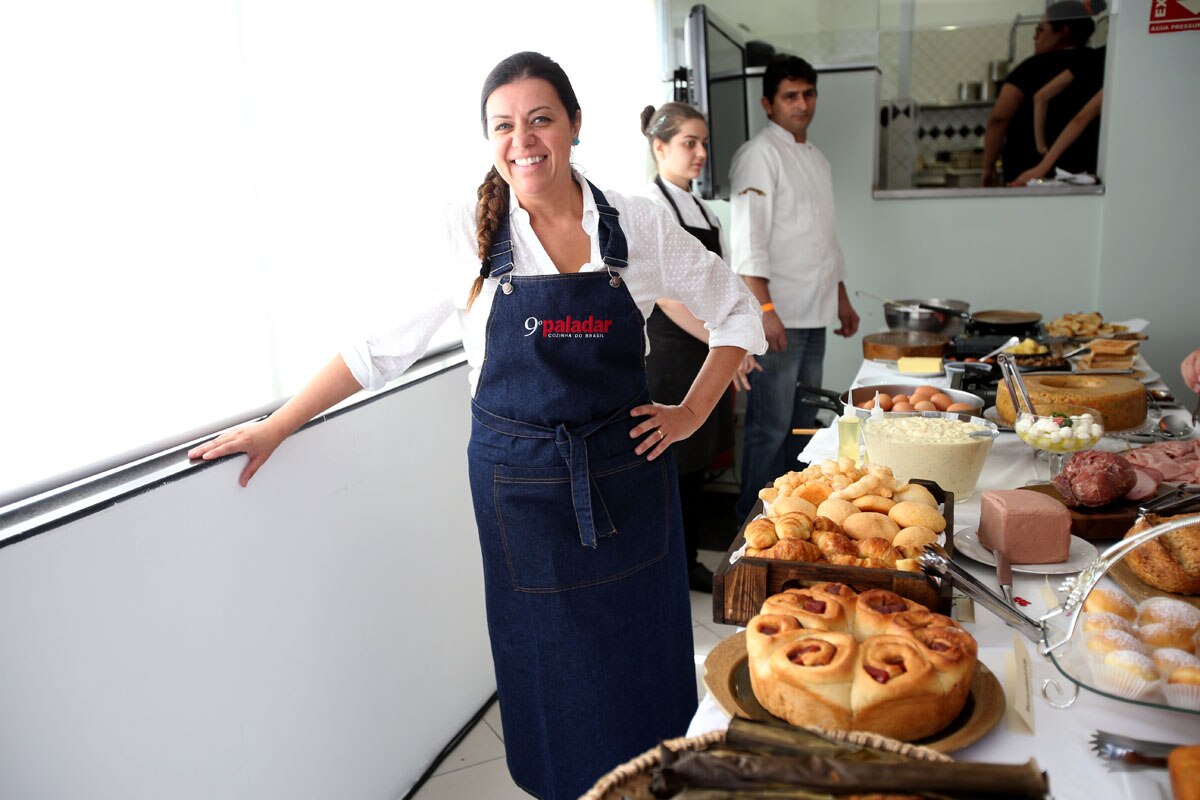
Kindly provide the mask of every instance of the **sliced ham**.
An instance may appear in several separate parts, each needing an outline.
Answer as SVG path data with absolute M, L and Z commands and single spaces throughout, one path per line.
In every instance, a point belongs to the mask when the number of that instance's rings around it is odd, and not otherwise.
M 1154 469 L 1134 464 L 1135 480 L 1134 486 L 1126 493 L 1125 498 L 1134 501 L 1144 500 L 1155 495 L 1162 482 L 1162 474 Z
M 1126 459 L 1136 467 L 1147 467 L 1155 470 L 1162 475 L 1163 480 L 1175 482 L 1200 483 L 1200 439 L 1192 440 L 1164 442 L 1147 445 L 1123 454 Z

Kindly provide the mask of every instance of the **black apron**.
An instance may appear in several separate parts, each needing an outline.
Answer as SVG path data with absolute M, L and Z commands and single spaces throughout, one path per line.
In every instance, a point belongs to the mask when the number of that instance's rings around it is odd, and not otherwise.
M 708 345 L 683 330 L 656 306 L 646 322 L 651 351 L 646 361 L 651 397 L 658 404 L 676 405 L 682 402 L 709 353 Z M 732 399 L 727 391 L 702 426 L 691 437 L 670 446 L 681 475 L 707 469 L 718 454 L 733 447 L 734 438 L 734 419 Z M 680 225 L 711 252 L 723 258 L 718 227 L 704 228 L 686 225 L 661 177 L 655 176 L 655 182 L 674 211 Z M 694 196 L 693 201 L 704 211 Z

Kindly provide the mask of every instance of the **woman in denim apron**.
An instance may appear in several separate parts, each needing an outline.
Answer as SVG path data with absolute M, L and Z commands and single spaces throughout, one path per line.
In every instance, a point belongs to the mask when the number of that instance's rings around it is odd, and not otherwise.
M 727 340 L 764 350 L 758 307 L 732 274 L 720 276 L 720 300 L 711 302 L 690 271 L 709 256 L 649 202 L 621 201 L 639 214 L 639 240 L 628 240 L 620 211 L 570 167 L 570 152 L 582 118 L 569 81 L 555 62 L 536 53 L 520 53 L 501 62 L 485 82 L 481 105 L 485 133 L 492 144 L 495 164 L 481 188 L 465 227 L 452 229 L 454 256 L 470 251 L 480 271 L 462 283 L 462 296 L 432 300 L 428 313 L 398 326 L 396 350 L 387 350 L 387 336 L 371 338 L 368 366 L 346 351 L 270 418 L 192 450 L 191 456 L 209 458 L 242 451 L 251 457 L 241 479 L 244 485 L 287 433 L 361 387 L 374 388 L 403 371 L 450 313 L 459 312 L 475 384 L 469 473 L 484 568 L 486 608 L 510 773 L 517 784 L 538 798 L 575 799 L 607 771 L 667 738 L 684 734 L 696 706 L 694 659 L 675 470 L 667 448 L 695 431 L 727 386 L 746 349 Z M 684 402 L 674 407 L 650 402 L 647 390 L 643 309 L 667 287 L 682 287 L 734 332 L 716 333 L 712 354 Z M 674 283 L 654 274 L 654 253 L 673 250 Z M 516 255 L 539 262 L 523 269 Z M 641 286 L 638 301 L 626 280 Z M 649 230 L 664 240 L 644 241 Z

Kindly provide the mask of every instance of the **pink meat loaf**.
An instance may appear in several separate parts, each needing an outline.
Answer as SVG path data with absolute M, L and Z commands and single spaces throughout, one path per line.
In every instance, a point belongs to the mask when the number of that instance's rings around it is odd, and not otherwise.
M 1053 498 L 1037 492 L 1018 490 L 990 490 L 982 493 L 978 538 L 983 545 L 991 550 L 1002 549 L 1012 564 L 1038 564 L 1062 562 L 1068 560 L 1070 547 L 1071 514 L 1063 504 Z

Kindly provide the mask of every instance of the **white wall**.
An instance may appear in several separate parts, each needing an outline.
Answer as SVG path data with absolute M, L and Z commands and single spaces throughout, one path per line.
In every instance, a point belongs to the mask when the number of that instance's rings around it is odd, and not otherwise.
M 1197 214 L 1200 203 L 1200 160 L 1195 149 L 1200 128 L 1200 31 L 1149 35 L 1149 0 L 1125 1 L 1113 22 L 1103 116 L 1107 145 L 1106 169 L 1109 177 L 1100 232 L 1099 307 L 1116 318 L 1137 314 L 1152 320 L 1151 339 L 1142 347 L 1148 359 L 1181 398 L 1194 404 L 1196 397 L 1185 388 L 1178 368 L 1184 356 L 1200 346 L 1200 231 Z
M 220 463 L 0 551 L 0 798 L 204 798 L 399 798 L 495 689 L 483 609 L 480 557 L 465 477 L 469 414 L 464 366 L 318 424 L 286 441 L 245 491 L 235 483 L 244 458 Z

